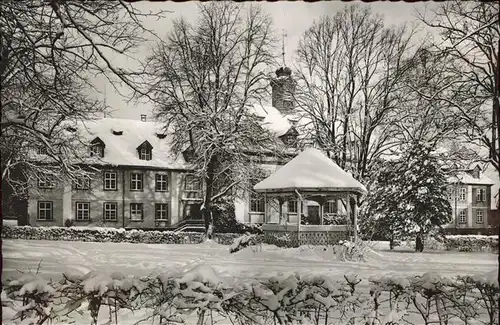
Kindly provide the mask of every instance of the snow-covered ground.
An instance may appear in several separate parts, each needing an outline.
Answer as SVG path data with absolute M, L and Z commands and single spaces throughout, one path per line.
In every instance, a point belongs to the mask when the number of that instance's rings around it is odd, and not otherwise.
M 64 271 L 78 271 L 84 273 L 91 270 L 106 272 L 119 271 L 123 273 L 138 276 L 164 272 L 170 269 L 185 271 L 196 265 L 205 263 L 211 266 L 223 277 L 234 277 L 241 278 L 259 276 L 267 276 L 280 272 L 326 273 L 340 276 L 347 273 L 355 273 L 365 279 L 373 275 L 387 275 L 394 274 L 401 275 L 422 274 L 426 272 L 436 272 L 444 276 L 471 275 L 489 272 L 497 269 L 497 255 L 490 253 L 474 253 L 443 251 L 426 251 L 417 254 L 406 247 L 397 247 L 395 251 L 389 251 L 387 243 L 376 243 L 375 250 L 368 255 L 366 262 L 343 262 L 334 260 L 331 248 L 325 251 L 323 247 L 303 247 L 295 249 L 282 249 L 268 245 L 262 245 L 262 251 L 255 252 L 248 248 L 234 254 L 229 254 L 229 247 L 211 242 L 195 245 L 137 244 L 19 240 L 3 240 L 2 250 L 3 256 L 2 279 L 17 275 L 19 271 L 35 270 L 40 262 L 40 273 L 47 278 L 58 279 Z
M 234 254 L 229 254 L 229 247 L 210 242 L 196 245 L 176 245 L 78 242 L 22 240 L 3 240 L 2 245 L 3 260 L 2 281 L 6 281 L 12 277 L 19 277 L 18 271 L 36 270 L 40 263 L 40 275 L 48 279 L 59 280 L 63 271 L 78 272 L 82 274 L 92 270 L 109 274 L 113 272 L 139 276 L 177 270 L 185 272 L 191 270 L 196 266 L 206 264 L 214 268 L 221 279 L 242 279 L 261 276 L 268 277 L 281 272 L 285 273 L 292 272 L 324 274 L 341 279 L 344 274 L 357 274 L 365 280 L 372 276 L 404 275 L 421 274 L 428 272 L 436 272 L 444 276 L 485 274 L 497 269 L 497 255 L 490 253 L 469 253 L 438 251 L 428 251 L 417 254 L 407 247 L 397 247 L 395 251 L 390 251 L 387 243 L 374 243 L 373 248 L 368 254 L 366 262 L 343 262 L 334 259 L 332 248 L 316 247 L 302 247 L 294 249 L 282 249 L 268 245 L 262 245 L 262 250 L 255 251 L 255 247 L 247 248 Z M 132 313 L 122 309 L 118 314 L 119 324 L 133 324 L 147 316 L 143 310 Z M 107 323 L 109 315 L 103 306 L 99 315 L 99 324 Z M 13 310 L 4 307 L 2 320 L 9 322 L 13 316 Z M 83 314 L 72 320 L 78 323 L 89 323 L 89 314 Z M 197 318 L 192 318 L 187 323 L 194 324 Z

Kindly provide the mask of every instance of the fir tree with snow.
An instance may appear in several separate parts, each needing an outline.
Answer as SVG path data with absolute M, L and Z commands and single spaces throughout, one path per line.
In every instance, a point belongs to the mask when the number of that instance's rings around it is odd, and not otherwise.
M 446 181 L 446 176 L 439 163 L 438 159 L 433 155 L 431 147 L 421 143 L 414 143 L 409 145 L 404 154 L 393 163 L 389 163 L 377 174 L 374 191 L 367 200 L 365 214 L 371 216 L 365 223 L 379 229 L 383 229 L 383 233 L 391 240 L 400 239 L 415 236 L 417 241 L 417 251 L 423 251 L 422 237 L 434 230 L 450 222 L 452 211 L 450 204 L 447 198 Z

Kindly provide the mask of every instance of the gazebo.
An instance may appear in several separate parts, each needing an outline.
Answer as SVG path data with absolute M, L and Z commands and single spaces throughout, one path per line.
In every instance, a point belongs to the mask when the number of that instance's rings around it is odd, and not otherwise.
M 293 246 L 298 246 L 306 244 L 319 245 L 333 244 L 351 237 L 357 241 L 357 228 L 358 204 L 360 197 L 366 193 L 366 188 L 320 151 L 314 148 L 308 148 L 268 177 L 255 185 L 254 190 L 264 196 L 264 222 L 263 229 L 266 243 L 279 244 L 279 239 L 286 235 L 291 241 Z M 285 202 L 289 203 L 294 213 L 284 211 L 283 206 Z M 325 207 L 328 203 L 329 210 L 325 215 Z M 313 212 L 316 218 L 311 222 Z M 332 212 L 332 206 L 337 210 Z M 333 215 L 335 220 L 329 219 Z

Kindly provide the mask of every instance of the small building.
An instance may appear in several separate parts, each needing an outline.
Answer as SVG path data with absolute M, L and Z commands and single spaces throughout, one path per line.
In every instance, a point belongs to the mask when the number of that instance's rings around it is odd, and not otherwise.
M 254 186 L 254 190 L 264 196 L 264 223 L 263 227 L 266 243 L 279 244 L 280 238 L 288 236 L 293 246 L 299 246 L 304 244 L 323 245 L 332 244 L 350 237 L 357 240 L 357 227 L 358 205 L 360 197 L 367 192 L 365 187 L 320 151 L 314 148 L 308 148 L 268 177 Z M 285 214 L 283 207 L 286 203 L 288 210 Z M 291 206 L 294 213 L 289 214 Z
M 491 190 L 494 182 L 483 174 L 479 165 L 472 169 L 458 170 L 449 173 L 448 182 L 448 195 L 452 210 L 452 220 L 447 228 L 465 228 L 472 229 L 486 228 L 489 226 L 488 221 L 491 214 L 491 201 L 492 195 Z

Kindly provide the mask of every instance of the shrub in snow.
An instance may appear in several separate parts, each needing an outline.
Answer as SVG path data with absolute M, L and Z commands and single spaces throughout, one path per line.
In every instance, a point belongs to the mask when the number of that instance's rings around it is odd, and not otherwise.
M 84 241 L 89 242 L 123 242 L 134 243 L 167 244 L 200 243 L 204 240 L 204 233 L 176 233 L 169 231 L 156 231 L 128 230 L 112 228 L 69 227 L 41 227 L 19 226 L 4 226 L 2 229 L 2 238 L 15 239 L 54 240 Z M 220 244 L 231 245 L 233 241 L 239 234 L 222 233 L 224 234 L 214 233 L 214 240 Z
M 75 312 L 79 312 L 82 306 L 87 305 L 90 312 L 91 324 L 96 325 L 101 307 L 107 305 L 109 310 L 110 322 L 111 323 L 113 315 L 116 323 L 117 319 L 118 310 L 125 308 L 131 310 L 135 309 L 133 303 L 145 288 L 145 284 L 139 279 L 132 277 L 127 277 L 120 273 L 113 273 L 109 275 L 95 272 L 90 272 L 82 276 L 65 273 L 63 279 L 60 283 L 61 303 L 65 304 L 58 312 L 61 317 L 65 317 L 70 315 Z
M 240 237 L 234 239 L 233 243 L 230 247 L 230 250 L 229 248 L 230 253 L 234 253 L 245 248 L 249 246 L 255 246 L 259 243 L 256 235 L 252 235 L 248 233 Z
M 498 252 L 498 236 L 483 236 L 479 235 L 465 236 L 456 235 L 458 236 L 447 236 L 443 244 L 447 250 L 456 250 L 464 252 L 485 252 L 483 251 L 492 252 Z
M 338 259 L 342 261 L 365 261 L 365 256 L 367 252 L 371 250 L 370 242 L 366 242 L 359 240 L 357 242 L 345 241 L 340 241 L 337 245 L 333 246 L 334 256 Z
M 68 322 L 74 313 L 85 315 L 85 309 L 91 311 L 89 317 L 94 325 L 100 312 L 107 310 L 101 306 L 108 307 L 110 318 L 108 324 L 121 323 L 117 318 L 117 311 L 122 308 L 145 311 L 147 324 L 192 323 L 192 316 L 196 317 L 200 325 L 217 318 L 231 319 L 234 324 L 342 324 L 386 325 L 399 324 L 498 324 L 498 300 L 500 292 L 495 272 L 483 276 L 469 277 L 445 278 L 433 273 L 407 277 L 387 276 L 368 279 L 369 293 L 365 292 L 366 284 L 356 274 L 346 275 L 340 279 L 325 275 L 311 274 L 281 274 L 271 277 L 230 282 L 222 280 L 214 269 L 207 265 L 199 265 L 185 272 L 168 273 L 144 278 L 127 277 L 118 273 L 108 275 L 92 272 L 82 276 L 65 273 L 62 282 L 50 284 L 35 274 L 23 274 L 16 280 L 7 282 L 2 293 L 2 307 L 16 309 L 17 315 L 12 324 L 28 324 L 24 321 L 31 321 L 35 324 L 45 324 L 52 320 Z M 24 313 L 25 319 L 19 323 L 19 317 Z
M 14 321 L 19 320 L 27 323 L 42 324 L 48 320 L 54 318 L 53 305 L 53 301 L 56 290 L 44 279 L 39 275 L 31 272 L 22 275 L 19 279 L 13 280 L 7 283 L 3 288 L 6 291 L 2 291 L 2 309 L 5 303 L 16 312 L 12 319 Z M 15 301 L 22 301 L 22 304 L 16 304 Z
M 279 247 L 291 248 L 295 246 L 292 239 L 292 234 L 288 232 L 283 233 L 285 234 L 270 234 L 266 235 L 270 238 L 268 238 L 269 242 Z

